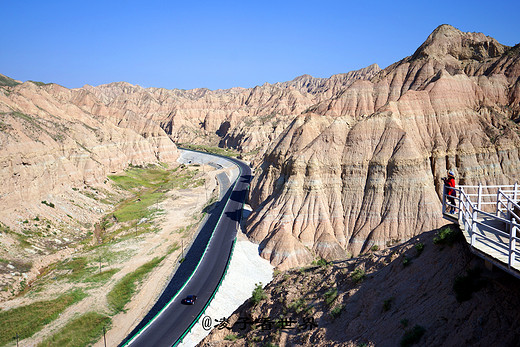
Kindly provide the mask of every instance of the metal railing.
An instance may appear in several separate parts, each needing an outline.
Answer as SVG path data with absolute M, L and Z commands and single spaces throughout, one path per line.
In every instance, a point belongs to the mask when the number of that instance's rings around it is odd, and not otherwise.
M 520 255 L 520 251 L 516 249 L 516 244 L 520 239 L 517 235 L 520 231 L 520 205 L 516 204 L 520 196 L 520 185 L 515 183 L 514 185 L 476 186 L 463 186 L 449 187 L 445 185 L 443 190 L 442 209 L 443 214 L 458 220 L 459 224 L 469 236 L 469 242 L 473 252 L 477 246 L 477 235 L 479 244 L 487 243 L 494 252 L 486 252 L 486 248 L 478 247 L 479 252 L 483 252 L 496 259 L 497 254 L 504 256 L 497 260 L 504 264 L 510 270 L 514 269 L 519 270 L 516 256 Z M 448 195 L 450 188 L 455 194 Z M 518 273 L 514 272 L 517 277 Z

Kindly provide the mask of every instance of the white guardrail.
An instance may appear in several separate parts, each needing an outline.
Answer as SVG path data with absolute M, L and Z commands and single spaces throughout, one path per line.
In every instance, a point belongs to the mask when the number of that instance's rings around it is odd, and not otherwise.
M 517 233 L 520 233 L 520 206 L 517 202 L 520 197 L 520 186 L 516 182 L 514 185 L 474 186 L 459 185 L 454 188 L 444 185 L 443 194 L 443 214 L 458 220 L 459 224 L 469 236 L 468 241 L 474 251 L 475 247 L 502 263 L 517 277 L 520 263 L 516 258 L 520 253 L 516 247 L 519 238 Z M 480 244 L 489 243 L 490 247 L 478 247 L 477 242 L 477 235 Z M 448 195 L 450 188 L 454 191 L 455 195 Z

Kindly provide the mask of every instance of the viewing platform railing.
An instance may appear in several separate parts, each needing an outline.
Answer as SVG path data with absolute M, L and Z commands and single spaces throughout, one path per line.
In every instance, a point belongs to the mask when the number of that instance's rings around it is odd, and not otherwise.
M 514 185 L 476 186 L 456 186 L 455 188 L 444 186 L 442 199 L 443 205 L 442 211 L 444 218 L 458 223 L 467 241 L 470 245 L 472 252 L 519 278 L 520 278 L 520 252 L 517 248 L 520 230 L 520 206 L 517 202 L 520 197 L 520 185 L 515 183 Z M 456 194 L 448 195 L 450 188 Z

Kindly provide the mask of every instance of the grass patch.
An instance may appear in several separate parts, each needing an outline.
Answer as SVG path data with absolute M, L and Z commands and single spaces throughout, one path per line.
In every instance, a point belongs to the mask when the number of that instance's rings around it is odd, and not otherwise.
M 20 339 L 24 339 L 29 337 L 57 318 L 61 312 L 71 305 L 83 299 L 86 295 L 81 290 L 76 290 L 70 293 L 62 295 L 56 299 L 52 300 L 37 302 L 24 306 L 5 311 L 0 311 L 0 320 L 2 323 L 2 329 L 0 329 L 0 346 L 12 341 L 17 333 Z
M 411 329 L 406 331 L 402 339 L 401 338 L 400 346 L 402 347 L 406 347 L 411 346 L 419 342 L 421 338 L 424 334 L 426 330 L 422 326 L 416 325 Z
M 263 288 L 262 283 L 257 283 L 259 284 L 256 284 L 254 289 L 252 293 L 251 301 L 253 304 L 254 305 L 258 304 L 260 301 L 267 298 L 267 296 Z
M 97 273 L 86 278 L 83 282 L 90 283 L 104 283 L 108 281 L 114 274 L 120 271 L 120 269 L 112 269 Z
M 67 273 L 57 276 L 56 275 L 57 279 L 66 279 L 75 282 L 80 280 L 88 274 L 92 270 L 86 267 L 88 263 L 87 258 L 83 257 L 74 258 L 69 261 L 64 261 L 59 264 L 56 269 L 58 271 L 63 271 Z
M 120 189 L 133 192 L 135 196 L 120 203 L 113 214 L 116 220 L 121 223 L 146 218 L 150 219 L 157 210 L 153 208 L 153 204 L 157 204 L 165 199 L 164 193 L 172 189 L 184 189 L 196 187 L 204 184 L 203 180 L 194 180 L 195 175 L 199 174 L 197 170 L 191 170 L 186 167 L 175 168 L 171 170 L 167 169 L 162 166 L 151 166 L 147 168 L 133 167 L 126 170 L 123 175 L 114 175 L 108 176 Z
M 164 257 L 159 258 L 155 258 L 151 261 L 141 266 L 135 271 L 124 276 L 107 295 L 108 303 L 114 314 L 124 311 L 124 307 L 131 299 L 135 291 L 137 286 L 150 271 L 162 261 Z
M 436 234 L 432 242 L 437 245 L 445 245 L 452 246 L 456 242 L 462 239 L 463 235 L 458 227 L 454 225 L 449 225 L 440 229 Z
M 111 323 L 111 319 L 104 315 L 94 312 L 88 312 L 75 319 L 70 322 L 55 334 L 38 345 L 38 347 L 50 346 L 77 347 L 90 345 L 97 341 L 103 334 L 103 327 L 108 327 Z

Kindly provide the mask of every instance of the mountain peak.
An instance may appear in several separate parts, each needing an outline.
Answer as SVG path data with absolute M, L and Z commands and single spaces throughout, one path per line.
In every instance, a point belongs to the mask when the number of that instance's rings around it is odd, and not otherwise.
M 439 60 L 451 59 L 464 60 L 470 59 L 479 61 L 483 61 L 489 58 L 494 58 L 500 56 L 508 47 L 501 44 L 493 38 L 480 33 L 470 32 L 463 32 L 456 28 L 447 24 L 443 24 L 438 27 L 430 34 L 426 40 L 417 50 L 411 58 L 417 59 L 430 57 Z

